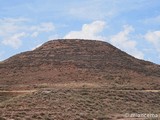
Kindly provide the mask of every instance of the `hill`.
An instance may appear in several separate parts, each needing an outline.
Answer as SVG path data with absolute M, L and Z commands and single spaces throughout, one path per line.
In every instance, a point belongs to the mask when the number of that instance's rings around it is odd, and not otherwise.
M 28 85 L 34 87 L 38 84 L 48 84 L 61 83 L 78 82 L 97 83 L 101 83 L 105 86 L 106 84 L 109 88 L 126 89 L 160 89 L 160 79 L 159 81 L 160 73 L 160 66 L 147 61 L 139 60 L 118 49 L 110 44 L 105 42 L 89 40 L 75 40 L 70 39 L 66 40 L 53 40 L 46 43 L 34 50 L 18 54 L 6 60 L 2 63 L 0 63 L 0 84 L 6 86 L 6 90 L 12 86 L 23 85 Z
M 106 42 L 91 40 L 70 39 L 60 40 L 55 40 L 49 41 L 32 51 L 29 51 L 18 54 L 0 63 L 0 120 L 6 120 L 10 119 L 17 120 L 91 120 L 140 120 L 153 119 L 143 117 L 139 119 L 135 116 L 129 117 L 132 113 L 141 114 L 151 114 L 160 115 L 160 93 L 160 65 L 155 64 L 147 61 L 137 59 Z

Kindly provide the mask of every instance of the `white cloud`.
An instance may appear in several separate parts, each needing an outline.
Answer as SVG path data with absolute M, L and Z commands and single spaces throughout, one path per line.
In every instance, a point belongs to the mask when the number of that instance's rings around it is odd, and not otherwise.
M 20 38 L 24 37 L 23 35 L 25 34 L 24 31 L 22 36 L 22 33 L 15 33 L 24 29 L 22 27 L 20 24 L 22 22 L 26 21 L 25 19 L 19 18 L 15 19 L 11 18 L 3 18 L 5 19 L 0 19 L 0 36 L 2 39 L 1 43 L 5 45 L 8 45 L 14 48 L 18 48 L 21 44 L 21 42 Z
M 118 34 L 111 36 L 110 37 L 110 42 L 117 47 L 122 50 L 123 50 L 137 58 L 138 58 L 142 59 L 144 56 L 144 54 L 136 48 L 137 42 L 131 39 L 130 34 L 133 30 L 134 32 L 134 28 L 132 26 L 126 25 L 122 27 L 124 28 L 124 30 L 119 32 Z
M 33 32 L 31 35 L 31 37 L 36 37 L 42 32 L 48 32 L 56 30 L 55 29 L 55 25 L 54 27 L 53 23 L 49 22 L 47 23 L 41 23 L 41 24 L 36 26 L 32 26 L 30 27 L 30 31 L 34 31 Z
M 34 50 L 42 45 L 43 44 L 39 44 L 37 45 L 33 48 L 30 50 Z
M 26 34 L 26 33 L 23 32 L 21 33 L 14 34 L 14 35 L 4 39 L 2 42 L 4 45 L 8 45 L 12 47 L 17 49 L 20 45 L 21 47 L 22 41 L 21 43 L 21 38 L 28 36 Z
M 30 20 L 26 18 L 20 18 L 22 17 L 18 18 L 6 18 L 0 19 L 0 22 L 5 22 L 3 21 L 10 23 L 14 23 L 21 22 L 30 21 Z
M 47 23 L 41 23 L 40 25 L 36 26 L 32 26 L 31 25 L 30 30 L 40 32 L 46 32 L 53 31 L 55 28 L 53 24 L 54 23 L 49 22 Z
M 18 19 L 12 18 L 2 18 L 4 19 L 0 19 L 0 36 L 7 36 L 16 32 L 16 31 L 20 31 L 20 30 L 24 29 L 24 26 L 20 25 L 24 22 L 30 21 L 28 19 L 22 18 L 16 18 Z
M 84 24 L 82 27 L 81 31 L 72 31 L 67 34 L 67 36 L 66 34 L 64 38 L 66 39 L 69 38 L 74 38 L 89 39 L 103 39 L 103 37 L 99 35 L 98 34 L 105 28 L 106 24 L 104 21 L 95 21 L 89 24 Z
M 32 25 L 28 24 L 31 20 L 24 18 L 2 18 L 4 19 L 0 19 L 0 37 L 1 37 L 3 41 L 0 42 L 1 43 L 5 45 L 8 45 L 12 47 L 17 49 L 18 48 L 21 46 L 23 42 L 22 41 L 24 37 L 38 37 L 39 34 L 43 32 L 43 33 L 46 32 L 50 32 L 55 30 L 55 28 L 53 24 L 54 23 L 48 22 L 41 23 L 37 25 Z
M 31 37 L 36 37 L 40 34 L 37 32 L 38 31 L 34 32 L 31 34 Z
M 154 46 L 159 53 L 160 55 L 160 31 L 151 31 L 147 33 L 144 35 L 144 37 L 145 39 L 154 45 Z

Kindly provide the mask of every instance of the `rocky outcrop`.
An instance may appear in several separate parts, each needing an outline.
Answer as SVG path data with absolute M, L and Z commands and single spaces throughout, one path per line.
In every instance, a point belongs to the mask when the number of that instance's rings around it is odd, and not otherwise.
M 0 84 L 9 86 L 16 85 L 30 85 L 47 83 L 51 84 L 58 83 L 64 83 L 72 81 L 78 82 L 79 81 L 103 83 L 106 87 L 107 86 L 111 88 L 124 89 L 142 89 L 153 88 L 160 89 L 159 84 L 160 86 L 160 66 L 153 63 L 137 59 L 120 50 L 108 43 L 100 41 L 87 40 L 71 39 L 65 40 L 54 40 L 47 42 L 35 50 L 22 53 L 16 55 L 0 63 Z

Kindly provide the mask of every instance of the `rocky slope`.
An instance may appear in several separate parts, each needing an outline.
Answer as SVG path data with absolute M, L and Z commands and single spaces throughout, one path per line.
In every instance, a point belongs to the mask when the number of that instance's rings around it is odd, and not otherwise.
M 18 54 L 0 63 L 0 120 L 75 120 L 135 120 L 158 119 L 158 114 L 160 117 L 160 66 L 153 63 L 137 59 L 120 50 L 106 42 L 86 40 L 73 40 L 55 40 L 47 42 L 40 47 L 34 50 Z M 155 119 L 153 115 L 148 118 L 144 117 L 140 118 L 128 116 L 135 113 L 136 114 L 152 114 L 157 115 Z
M 0 79 L 1 89 L 7 89 L 12 87 L 10 86 L 22 86 L 26 85 L 34 87 L 39 84 L 50 84 L 61 83 L 78 82 L 97 83 L 101 83 L 105 86 L 109 88 L 124 89 L 160 89 L 160 66 L 149 62 L 137 59 L 120 50 L 106 42 L 89 40 L 68 39 L 66 40 L 53 40 L 46 43 L 34 50 L 18 54 L 0 63 Z

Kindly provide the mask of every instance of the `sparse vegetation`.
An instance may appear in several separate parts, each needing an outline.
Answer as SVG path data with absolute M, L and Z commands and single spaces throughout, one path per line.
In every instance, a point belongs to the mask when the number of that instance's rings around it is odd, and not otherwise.
M 98 41 L 82 40 L 56 40 L 54 41 L 50 41 L 35 50 L 19 54 L 12 57 L 0 64 L 0 120 L 7 120 L 11 119 L 16 120 L 115 120 L 119 119 L 130 120 L 123 115 L 126 113 L 154 113 L 160 114 L 160 66 L 152 63 L 136 59 L 121 51 L 108 43 Z
M 35 119 L 41 120 L 39 119 L 54 120 L 52 119 L 62 120 L 65 118 L 69 120 L 71 119 L 90 120 L 88 119 L 105 120 L 110 119 L 114 116 L 112 115 L 121 114 L 121 118 L 125 113 L 160 113 L 160 98 L 156 96 L 160 96 L 160 92 L 150 92 L 126 91 L 112 90 L 108 90 L 100 88 L 87 88 L 69 89 L 71 88 L 65 89 L 55 89 L 51 88 L 53 89 L 42 90 L 29 94 L 24 95 L 26 96 L 20 96 L 14 99 L 4 103 L 1 103 L 0 107 L 1 113 L 0 111 L 0 116 L 4 117 L 5 118 L 19 119 L 20 118 Z M 49 92 L 43 92 L 45 91 L 51 91 Z

